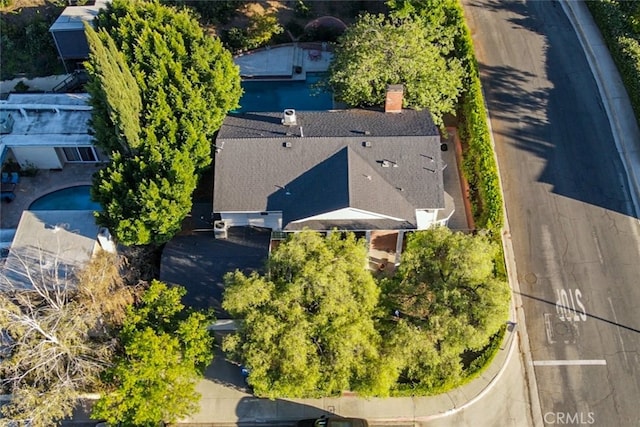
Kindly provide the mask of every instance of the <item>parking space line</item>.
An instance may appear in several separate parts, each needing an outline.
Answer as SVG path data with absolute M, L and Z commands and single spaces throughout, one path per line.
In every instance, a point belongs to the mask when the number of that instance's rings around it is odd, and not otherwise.
M 606 360 L 602 359 L 588 359 L 584 360 L 541 360 L 531 362 L 535 366 L 561 366 L 584 365 L 606 365 Z

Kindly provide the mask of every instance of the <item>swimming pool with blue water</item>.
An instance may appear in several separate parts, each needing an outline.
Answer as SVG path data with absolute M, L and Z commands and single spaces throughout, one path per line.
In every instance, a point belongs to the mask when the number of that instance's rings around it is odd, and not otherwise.
M 323 91 L 313 86 L 323 78 L 323 73 L 314 74 L 308 73 L 305 80 L 269 81 L 242 81 L 242 87 L 244 92 L 240 102 L 241 108 L 234 112 L 261 112 L 282 111 L 288 108 L 300 110 L 315 111 L 328 110 L 333 108 L 333 94 L 328 91 Z M 90 193 L 90 186 L 74 186 L 50 193 L 39 198 L 30 205 L 29 210 L 101 210 L 100 204 L 91 200 Z
M 282 111 L 288 108 L 311 111 L 328 110 L 333 109 L 333 96 L 331 92 L 320 90 L 313 86 L 322 79 L 323 74 L 307 74 L 306 80 L 298 81 L 243 81 L 241 85 L 244 91 L 243 95 L 240 101 L 241 108 L 234 112 L 265 112 Z
M 56 191 L 45 195 L 39 198 L 30 205 L 29 210 L 101 210 L 101 205 L 91 200 L 90 193 L 91 186 L 75 186 Z

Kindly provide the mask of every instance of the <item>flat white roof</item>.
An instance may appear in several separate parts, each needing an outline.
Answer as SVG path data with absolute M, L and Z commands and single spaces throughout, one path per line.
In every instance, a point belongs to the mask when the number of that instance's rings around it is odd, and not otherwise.
M 84 30 L 84 22 L 90 22 L 97 16 L 100 9 L 105 8 L 108 2 L 107 0 L 96 0 L 94 5 L 86 6 L 72 6 L 66 7 L 50 28 L 49 31 L 59 31 Z
M 88 104 L 90 97 L 88 93 L 11 93 L 3 104 L 45 104 L 68 105 L 75 105 L 88 106 Z
M 88 104 L 89 94 L 11 94 L 6 101 L 0 102 L 0 110 L 9 113 L 14 121 L 12 131 L 7 134 L 0 135 L 0 143 L 9 146 L 63 146 L 92 145 L 92 138 L 89 134 L 89 120 L 91 116 L 91 108 Z
M 31 287 L 27 274 L 31 274 L 37 278 L 41 268 L 58 270 L 60 274 L 67 274 L 85 265 L 91 258 L 98 245 L 97 238 L 99 228 L 95 221 L 92 211 L 24 211 L 19 224 L 8 256 L 0 276 L 0 289 L 4 286 L 27 289 Z

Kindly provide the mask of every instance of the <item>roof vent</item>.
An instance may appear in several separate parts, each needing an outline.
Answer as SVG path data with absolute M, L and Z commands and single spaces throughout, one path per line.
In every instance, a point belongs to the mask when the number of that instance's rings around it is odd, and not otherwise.
M 291 148 L 292 145 L 291 142 L 283 142 L 282 145 L 285 148 Z
M 5 111 L 1 111 L 3 112 L 0 112 L 0 134 L 8 134 L 12 132 L 14 123 L 14 120 L 11 114 Z
M 385 160 L 384 159 L 381 163 L 382 167 L 390 167 L 390 165 L 391 165 L 389 161 Z
M 296 117 L 296 113 L 294 109 L 285 109 L 283 115 L 282 124 L 288 126 L 292 126 L 297 124 Z
M 363 141 L 362 146 L 365 147 L 371 147 L 371 142 L 369 141 Z

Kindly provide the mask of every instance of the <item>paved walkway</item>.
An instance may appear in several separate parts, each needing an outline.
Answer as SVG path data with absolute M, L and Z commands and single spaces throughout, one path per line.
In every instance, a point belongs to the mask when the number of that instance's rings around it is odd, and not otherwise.
M 23 211 L 28 209 L 31 204 L 38 198 L 44 195 L 54 191 L 73 186 L 84 185 L 91 185 L 92 181 L 92 175 L 102 166 L 99 164 L 85 164 L 83 163 L 73 164 L 67 163 L 62 170 L 38 170 L 37 176 L 31 177 L 22 176 L 14 191 L 16 198 L 10 203 L 3 202 L 0 206 L 0 229 L 11 229 L 16 228 L 19 222 Z
M 306 80 L 306 73 L 326 72 L 333 56 L 327 44 L 317 43 L 290 43 L 275 46 L 262 48 L 234 56 L 234 61 L 240 68 L 241 78 L 258 78 L 262 80 L 274 79 L 281 80 Z

